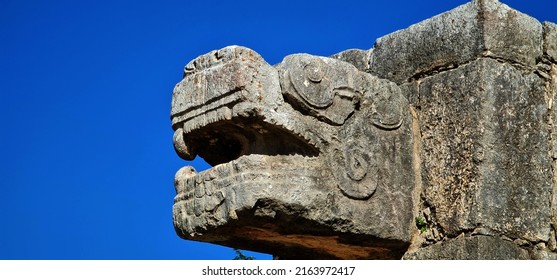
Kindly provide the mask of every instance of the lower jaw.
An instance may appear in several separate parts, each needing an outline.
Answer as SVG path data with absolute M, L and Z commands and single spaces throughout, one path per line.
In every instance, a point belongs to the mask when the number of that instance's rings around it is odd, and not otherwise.
M 177 192 L 173 209 L 173 219 L 175 228 L 179 236 L 186 239 L 213 243 L 231 247 L 271 253 L 288 259 L 291 252 L 293 257 L 335 259 L 400 258 L 409 243 L 396 241 L 386 236 L 381 238 L 383 229 L 368 225 L 361 221 L 370 219 L 380 221 L 381 213 L 376 213 L 368 209 L 370 202 L 363 200 L 352 200 L 342 195 L 330 170 L 322 165 L 320 157 L 247 155 L 228 163 L 218 165 L 209 170 L 190 176 L 176 176 Z M 324 243 L 330 244 L 324 252 L 322 249 Z
M 287 201 L 295 201 L 317 190 L 308 190 L 308 186 L 321 185 L 324 193 L 336 187 L 329 186 L 332 179 L 330 172 L 321 172 L 317 157 L 307 157 L 296 155 L 283 156 L 247 155 L 228 163 L 220 164 L 206 171 L 193 175 L 183 176 L 178 172 L 175 179 L 177 194 L 174 200 L 173 214 L 175 226 L 183 236 L 188 237 L 205 234 L 212 229 L 226 224 L 238 218 L 237 212 L 252 209 L 259 199 L 283 199 Z

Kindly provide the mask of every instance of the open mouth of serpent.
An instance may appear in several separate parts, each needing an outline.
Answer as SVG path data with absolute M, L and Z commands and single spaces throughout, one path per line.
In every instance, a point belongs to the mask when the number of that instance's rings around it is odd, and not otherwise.
M 238 116 L 212 120 L 203 116 L 199 116 L 190 123 L 197 123 L 196 127 L 189 127 L 185 124 L 184 129 L 178 129 L 174 137 L 176 150 L 181 157 L 187 160 L 192 160 L 198 155 L 213 167 L 198 174 L 193 167 L 182 168 L 180 172 L 190 172 L 186 175 L 187 179 L 175 190 L 179 193 L 191 193 L 181 199 L 188 199 L 193 197 L 193 191 L 201 182 L 226 180 L 233 177 L 238 184 L 256 184 L 258 180 L 246 180 L 249 174 L 261 174 L 261 172 L 271 172 L 276 176 L 280 176 L 287 180 L 289 176 L 297 176 L 297 174 L 307 174 L 307 169 L 312 169 L 320 150 L 302 136 L 278 124 L 273 124 L 265 120 L 260 116 Z M 272 181 L 271 177 L 257 175 L 262 184 Z M 185 177 L 177 175 L 177 179 Z
M 206 162 L 213 166 L 233 161 L 243 156 L 255 154 L 263 155 L 276 156 L 300 155 L 305 156 L 317 156 L 318 150 L 307 142 L 301 137 L 290 133 L 279 126 L 272 125 L 256 118 L 239 118 L 235 119 L 219 121 L 205 126 L 189 133 L 185 134 L 187 148 L 193 156 L 195 154 L 203 158 Z
M 218 172 L 228 170 L 243 174 L 257 171 L 259 167 L 250 165 L 251 160 L 260 159 L 284 166 L 293 166 L 302 171 L 307 168 L 304 158 L 317 158 L 320 152 L 318 140 L 313 132 L 308 132 L 311 128 L 298 126 L 299 120 L 293 118 L 292 113 L 280 106 L 285 103 L 282 94 L 277 70 L 269 65 L 258 55 L 247 49 L 233 47 L 213 52 L 198 58 L 186 66 L 184 79 L 175 86 L 171 114 L 174 131 L 174 146 L 178 155 L 186 160 L 192 160 L 198 156 L 214 167 L 198 174 L 189 166 L 187 174 L 177 175 L 176 180 L 183 177 L 211 180 L 226 177 Z M 179 184 L 186 185 L 190 190 L 193 186 L 192 180 Z M 270 167 L 274 173 L 281 173 L 281 167 Z M 236 163 L 241 163 L 242 170 L 238 170 Z

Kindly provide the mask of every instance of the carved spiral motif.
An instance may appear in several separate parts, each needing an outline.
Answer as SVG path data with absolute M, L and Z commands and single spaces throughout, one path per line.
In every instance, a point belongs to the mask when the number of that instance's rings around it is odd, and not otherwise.
M 322 69 L 316 63 L 312 62 L 304 67 L 305 76 L 312 82 L 317 83 L 321 82 L 321 79 L 322 81 L 324 75 Z
M 344 194 L 349 197 L 355 199 L 367 199 L 371 197 L 376 190 L 378 182 L 377 173 L 378 175 L 378 170 L 377 165 L 370 153 L 366 152 L 361 146 L 356 143 L 347 143 L 345 147 L 344 151 L 336 150 L 335 160 L 339 163 L 341 168 L 336 170 L 339 173 L 334 175 L 339 181 L 339 187 Z
M 329 88 L 330 84 L 329 80 L 327 79 L 326 70 L 327 65 L 322 62 L 319 58 L 314 58 L 306 62 L 304 67 L 292 69 L 292 73 L 290 79 L 300 98 L 309 105 L 314 108 L 325 108 L 331 105 L 333 101 L 333 91 Z
M 365 153 L 358 147 L 350 147 L 346 153 L 345 162 L 346 170 L 348 175 L 351 179 L 359 181 L 363 179 L 366 175 L 368 171 L 370 159 L 369 155 Z

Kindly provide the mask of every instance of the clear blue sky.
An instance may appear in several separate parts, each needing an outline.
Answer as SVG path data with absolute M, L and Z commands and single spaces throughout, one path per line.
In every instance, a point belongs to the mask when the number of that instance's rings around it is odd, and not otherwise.
M 455 7 L 467 1 L 290 1 L 117 1 L 34 1 L 0 0 L 0 136 L 0 259 L 232 259 L 235 253 L 229 248 L 182 240 L 175 234 L 172 224 L 173 180 L 175 172 L 186 163 L 175 154 L 172 144 L 172 130 L 169 116 L 172 88 L 180 81 L 185 64 L 199 55 L 229 45 L 244 45 L 257 51 L 271 64 L 279 63 L 287 54 L 303 52 L 327 56 L 349 48 L 370 49 L 377 38 Z M 539 19 L 557 22 L 557 2 L 552 0 L 529 1 L 509 0 L 504 2 Z M 207 168 L 201 161 L 194 161 L 198 171 Z M 255 254 L 258 259 L 269 259 L 268 255 Z

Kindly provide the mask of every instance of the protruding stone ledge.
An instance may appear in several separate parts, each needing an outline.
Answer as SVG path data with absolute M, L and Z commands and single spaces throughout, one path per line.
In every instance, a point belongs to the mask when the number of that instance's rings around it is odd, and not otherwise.
M 542 54 L 542 24 L 534 18 L 519 12 L 495 0 L 477 0 L 458 7 L 452 10 L 378 39 L 375 45 L 370 61 L 369 72 L 382 78 L 386 78 L 399 84 L 423 76 L 427 76 L 429 72 L 440 69 L 453 68 L 482 56 L 497 58 L 527 66 L 536 66 L 536 61 Z

